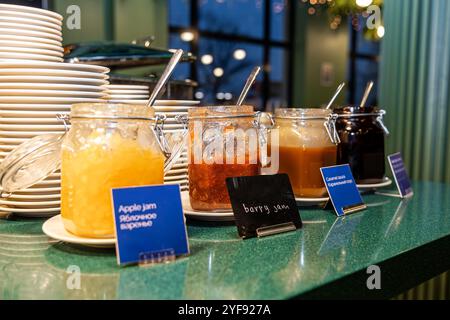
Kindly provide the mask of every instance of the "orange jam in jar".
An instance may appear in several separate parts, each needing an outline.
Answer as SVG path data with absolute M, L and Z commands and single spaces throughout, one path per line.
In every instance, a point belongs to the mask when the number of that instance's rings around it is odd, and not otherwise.
M 111 193 L 112 188 L 164 184 L 164 164 L 165 158 L 159 147 L 149 120 L 143 119 L 153 117 L 153 110 L 145 106 L 118 105 L 108 104 L 81 104 L 73 106 L 71 116 L 71 128 L 64 139 L 62 149 L 61 213 L 65 229 L 77 236 L 93 238 L 114 238 L 114 226 Z
M 260 166 L 258 152 L 258 138 L 254 122 L 255 113 L 253 107 L 249 106 L 242 107 L 208 107 L 196 108 L 189 111 L 189 164 L 188 168 L 189 178 L 189 191 L 191 207 L 195 210 L 204 211 L 216 211 L 231 210 L 231 205 L 225 180 L 230 177 L 253 176 L 258 175 L 260 171 Z
M 327 192 L 321 173 L 320 168 L 336 165 L 337 159 L 337 152 L 335 122 L 331 117 L 331 111 L 320 109 L 280 109 L 276 111 L 275 118 L 280 139 L 279 142 L 279 173 L 283 173 L 288 174 L 292 185 L 295 196 L 299 198 L 320 198 L 326 196 Z

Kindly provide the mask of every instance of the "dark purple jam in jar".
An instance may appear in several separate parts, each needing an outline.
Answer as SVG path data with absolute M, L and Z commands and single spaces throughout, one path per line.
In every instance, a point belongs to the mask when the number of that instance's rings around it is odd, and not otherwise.
M 333 111 L 339 115 L 336 125 L 341 142 L 338 146 L 338 154 L 337 158 L 338 164 L 349 164 L 355 179 L 358 184 L 372 184 L 382 182 L 385 178 L 386 171 L 385 164 L 385 136 L 389 133 L 383 123 L 383 118 L 385 111 L 372 107 L 349 107 L 338 108 Z

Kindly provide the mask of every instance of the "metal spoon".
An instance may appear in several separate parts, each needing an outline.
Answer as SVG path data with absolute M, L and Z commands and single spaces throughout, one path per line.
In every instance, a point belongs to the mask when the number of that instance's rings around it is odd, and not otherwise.
M 152 107 L 156 101 L 157 98 L 161 90 L 164 86 L 171 75 L 174 69 L 183 55 L 183 50 L 179 49 L 180 50 L 176 50 L 168 64 L 165 69 L 163 73 L 155 87 L 148 101 L 147 105 L 148 107 Z
M 261 70 L 261 68 L 262 67 L 258 66 L 254 68 L 249 76 L 241 94 L 238 100 L 236 105 L 240 107 L 243 103 L 250 89 L 254 83 L 257 77 Z
M 338 87 L 334 95 L 328 104 L 326 108 L 328 110 L 330 109 L 339 95 L 345 86 L 347 84 L 344 82 Z
M 360 107 L 363 108 L 364 108 L 367 102 L 369 96 L 373 88 L 374 84 L 373 80 L 372 82 L 371 80 L 367 85 L 366 89 L 361 102 Z

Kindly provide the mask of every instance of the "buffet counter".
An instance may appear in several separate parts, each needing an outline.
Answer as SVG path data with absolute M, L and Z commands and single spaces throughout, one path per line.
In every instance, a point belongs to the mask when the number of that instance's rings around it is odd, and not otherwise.
M 428 183 L 414 183 L 415 196 L 410 201 L 373 194 L 363 196 L 370 209 L 341 219 L 332 212 L 319 209 L 299 209 L 305 226 L 300 231 L 259 239 L 239 240 L 235 225 L 212 224 L 188 221 L 188 230 L 191 255 L 169 264 L 146 267 L 118 267 L 114 250 L 96 249 L 77 247 L 50 241 L 41 231 L 43 219 L 32 220 L 9 217 L 0 218 L 0 300 L 9 299 L 280 299 L 303 298 L 390 298 L 435 276 L 450 269 L 450 184 Z M 381 269 L 381 290 L 368 290 L 366 284 L 368 278 L 367 267 L 377 264 Z M 80 279 L 76 277 L 78 270 L 82 273 Z

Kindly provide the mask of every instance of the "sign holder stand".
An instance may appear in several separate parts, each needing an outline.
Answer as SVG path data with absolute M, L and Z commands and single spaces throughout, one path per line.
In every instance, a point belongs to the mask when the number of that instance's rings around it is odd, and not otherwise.
M 270 236 L 277 234 L 285 233 L 295 231 L 297 230 L 297 228 L 293 222 L 289 222 L 289 223 L 274 225 L 266 227 L 263 227 L 256 229 L 257 237 L 260 238 Z
M 159 264 L 167 264 L 175 261 L 176 259 L 175 250 L 173 249 L 164 249 L 166 250 L 162 250 L 153 252 L 141 253 L 139 256 L 139 261 L 138 263 L 139 267 L 150 267 Z
M 357 212 L 362 211 L 367 209 L 367 205 L 362 203 L 363 204 L 351 205 L 353 206 L 343 207 L 342 209 L 345 214 L 345 215 L 349 215 Z

